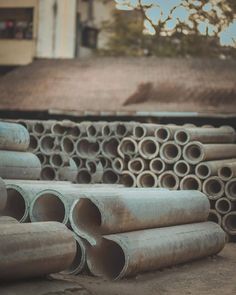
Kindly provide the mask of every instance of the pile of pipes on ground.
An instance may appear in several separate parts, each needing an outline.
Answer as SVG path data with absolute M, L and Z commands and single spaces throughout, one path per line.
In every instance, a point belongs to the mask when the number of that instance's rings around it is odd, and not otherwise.
M 126 276 L 130 276 L 143 271 L 150 271 L 186 262 L 216 254 L 222 250 L 225 244 L 225 234 L 219 225 L 212 222 L 207 222 L 210 206 L 208 198 L 199 191 L 170 191 L 166 189 L 150 188 L 127 188 L 117 185 L 86 185 L 72 184 L 68 182 L 28 181 L 24 180 L 4 180 L 7 188 L 6 210 L 2 211 L 6 215 L 22 217 L 26 220 L 30 220 L 36 224 L 41 224 L 46 221 L 56 221 L 64 224 L 73 231 L 77 244 L 77 251 L 72 263 L 63 274 L 78 274 L 85 270 L 97 276 L 103 276 L 113 279 L 119 279 Z M 55 256 L 61 254 L 54 250 Z
M 100 182 L 114 184 L 121 183 L 128 187 L 162 187 L 175 190 L 180 190 L 192 189 L 202 191 L 209 197 L 211 204 L 211 210 L 209 219 L 216 222 L 222 226 L 230 236 L 236 235 L 236 156 L 235 131 L 232 127 L 224 126 L 217 128 L 210 126 L 197 127 L 191 124 L 187 124 L 182 126 L 172 125 L 144 124 L 132 122 L 115 122 L 111 123 L 105 122 L 90 122 L 74 123 L 70 121 L 22 121 L 18 121 L 25 126 L 30 133 L 30 150 L 38 156 L 43 166 L 41 179 L 52 180 L 57 179 L 74 181 L 80 183 L 96 183 Z M 65 172 L 63 166 L 65 162 L 63 159 L 67 159 L 72 167 L 76 168 Z

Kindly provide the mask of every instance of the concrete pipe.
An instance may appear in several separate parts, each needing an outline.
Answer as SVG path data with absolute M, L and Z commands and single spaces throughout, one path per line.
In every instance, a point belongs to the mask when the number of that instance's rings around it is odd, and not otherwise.
M 214 222 L 221 226 L 222 222 L 222 218 L 220 214 L 215 210 L 212 210 L 212 208 L 209 212 L 208 221 Z
M 75 198 L 79 197 L 78 189 L 74 188 L 70 189 L 62 189 L 58 188 L 57 190 L 53 189 L 49 189 L 41 190 L 35 197 L 31 203 L 29 213 L 31 222 L 35 222 L 56 221 L 65 224 L 69 224 L 69 214 L 70 208 Z
M 64 275 L 77 275 L 84 271 L 86 267 L 86 250 L 85 243 L 78 235 L 74 234 L 74 238 L 76 242 L 76 254 L 72 263 L 67 269 L 62 272 L 60 272 Z
M 154 158 L 156 159 L 152 159 L 149 164 L 149 168 L 153 173 L 158 174 L 158 175 L 162 173 L 166 170 L 170 168 L 168 164 L 167 164 L 160 158 Z
M 232 127 L 228 127 L 224 126 L 226 127 L 214 128 L 202 128 L 200 127 L 185 129 L 184 128 L 179 130 L 175 132 L 174 138 L 177 143 L 181 145 L 185 145 L 191 141 L 199 141 L 202 143 L 233 143 L 235 140 L 235 131 Z
M 103 122 L 93 122 L 95 123 L 90 123 L 86 128 L 86 132 L 88 137 L 97 137 L 102 134 L 101 127 L 102 129 L 102 125 L 103 127 L 105 123 Z
M 113 136 L 113 137 L 106 138 L 102 141 L 101 146 L 101 151 L 104 156 L 110 158 L 115 158 L 119 155 L 118 154 L 117 150 L 120 143 L 120 140 L 117 138 Z
M 122 184 L 126 187 L 136 187 L 137 185 L 137 181 L 135 176 L 132 172 L 125 170 L 123 172 L 122 170 L 121 177 L 121 184 Z
M 144 171 L 138 175 L 137 178 L 137 185 L 139 188 L 142 187 L 147 188 L 154 187 L 158 187 L 158 179 L 156 175 L 153 172 L 149 171 Z
M 158 142 L 163 143 L 168 141 L 172 139 L 173 138 L 171 133 L 168 127 L 164 126 L 160 126 L 155 130 L 154 134 L 158 141 Z
M 171 164 L 175 163 L 180 159 L 182 155 L 182 151 L 179 145 L 172 141 L 168 141 L 163 144 L 160 149 L 160 156 L 166 163 Z
M 0 151 L 0 176 L 4 179 L 39 179 L 40 177 L 41 168 L 41 164 L 38 158 L 34 154 L 26 152 L 3 151 Z
M 112 137 L 110 136 L 114 135 L 114 128 L 111 127 L 113 126 L 109 123 L 106 123 L 101 129 L 101 133 L 103 137 Z
M 102 180 L 103 175 L 104 171 L 103 167 L 100 160 L 87 160 L 86 163 L 86 167 L 88 170 L 92 175 L 92 182 L 95 183 L 100 183 Z
M 126 123 L 119 122 L 112 124 L 112 125 L 114 129 L 114 132 L 115 136 L 121 138 L 126 137 L 131 135 L 134 127 L 137 123 L 132 122 Z
M 80 127 L 80 124 L 76 124 L 76 123 L 72 126 L 71 126 L 67 132 L 67 135 L 71 137 L 72 139 L 77 140 L 82 136 L 82 131 Z
M 234 212 L 231 212 L 225 215 L 222 220 L 222 226 L 225 231 L 229 234 L 233 236 L 235 236 L 236 234 L 236 211 L 232 211 Z
M 126 160 L 125 162 L 123 159 L 116 157 L 118 158 L 115 158 L 112 162 L 112 168 L 116 173 L 121 174 L 123 170 L 126 170 L 127 166 Z M 107 168 L 109 167 L 104 167 Z
M 209 196 L 211 196 L 222 197 L 224 193 L 224 184 L 222 180 L 219 177 L 213 176 L 204 181 L 203 184 L 202 189 L 205 194 Z
M 181 161 L 177 161 L 174 165 L 173 169 L 175 174 L 180 177 L 184 177 L 192 173 L 194 169 L 193 168 L 190 164 L 183 160 L 179 160 Z
M 72 124 L 67 124 L 67 122 L 65 121 L 60 121 L 62 122 L 57 121 L 52 124 L 51 129 L 52 134 L 58 136 L 62 136 L 66 134 L 69 129 L 71 125 Z
M 107 168 L 108 169 L 104 169 L 104 172 L 102 178 L 102 182 L 106 184 L 118 184 L 120 180 L 120 178 L 118 174 L 111 169 Z
M 39 160 L 42 166 L 43 165 L 49 164 L 49 156 L 42 154 L 44 153 L 39 152 L 35 153 L 35 154 Z
M 179 178 L 173 171 L 169 170 L 170 171 L 166 171 L 159 176 L 159 185 L 160 187 L 172 190 L 177 190 L 179 187 L 180 182 Z
M 42 180 L 57 180 L 57 173 L 56 169 L 49 165 L 44 165 L 42 168 L 40 176 L 41 181 Z
M 1 257 L 0 262 L 0 276 L 1 280 L 11 280 L 35 277 L 41 277 L 48 274 L 60 272 L 70 266 L 75 256 L 76 250 L 76 244 L 72 233 L 62 224 L 54 222 L 48 222 L 50 223 L 20 224 L 12 224 L 1 226 L 0 239 L 1 239 L 0 248 Z
M 195 169 L 195 174 L 201 179 L 205 179 L 210 177 L 211 176 L 217 176 L 218 172 L 219 169 L 229 163 L 231 163 L 234 161 L 236 161 L 236 159 L 224 159 L 226 160 L 211 161 L 203 162 L 198 164 Z
M 236 209 L 235 203 L 232 202 L 226 198 L 221 198 L 217 200 L 215 204 L 215 207 L 218 213 L 219 212 L 220 214 L 224 214 L 224 215 L 234 210 L 235 209 Z
M 186 161 L 191 164 L 196 164 L 202 161 L 212 160 L 223 159 L 227 159 L 232 158 L 236 156 L 236 144 L 203 144 L 199 142 L 191 142 L 185 146 L 183 150 L 183 156 Z
M 92 274 L 117 280 L 128 276 L 132 276 L 140 272 L 150 271 L 172 266 L 177 264 L 184 263 L 219 253 L 224 248 L 225 242 L 225 234 L 219 225 L 212 222 L 203 222 L 199 223 L 182 225 L 164 228 L 158 228 L 118 234 L 109 235 L 103 237 L 100 247 L 88 247 L 88 256 L 87 263 Z
M 7 200 L 7 192 L 5 183 L 2 179 L 1 177 L 0 179 L 0 214 L 1 212 L 4 208 L 5 208 Z
M 156 138 L 154 137 L 146 137 L 140 141 L 138 145 L 138 149 L 139 153 L 144 159 L 148 159 L 149 160 L 154 158 L 158 156 L 159 152 L 159 144 Z
M 236 178 L 234 178 L 232 179 L 226 183 L 225 188 L 225 194 L 229 200 L 230 199 L 232 201 L 236 201 Z
M 145 123 L 147 124 L 137 124 L 133 129 L 133 136 L 136 140 L 140 140 L 144 138 L 145 137 L 149 137 L 149 136 L 153 137 L 157 128 L 161 126 L 157 124 L 151 124 Z
M 57 137 L 53 135 L 45 135 L 40 138 L 39 143 L 40 151 L 45 154 L 48 155 L 49 155 L 56 152 L 60 152 L 60 143 Z
M 51 130 L 49 129 L 51 128 L 46 128 L 46 126 L 45 122 L 41 121 L 37 121 L 33 124 L 32 129 L 32 133 L 36 136 L 40 136 L 44 135 L 47 131 L 47 129 Z
M 228 181 L 234 177 L 236 177 L 236 160 L 235 162 L 226 164 L 220 168 L 218 170 L 218 176 L 224 181 Z
M 92 183 L 92 175 L 89 171 L 88 169 L 84 168 L 80 169 L 79 170 L 76 177 L 76 182 L 82 184 L 88 184 Z
M 78 171 L 76 164 L 72 158 L 70 158 L 69 161 L 69 165 L 61 167 L 59 167 L 57 172 L 56 173 L 56 179 L 63 181 L 69 181 L 74 182 L 76 179 Z
M 106 234 L 116 233 L 158 227 L 162 227 L 180 224 L 206 221 L 207 219 L 210 207 L 209 202 L 206 196 L 200 192 L 196 191 L 172 191 L 156 189 L 140 189 L 123 189 L 104 194 L 100 194 L 96 196 L 94 194 L 89 197 L 82 197 L 73 203 L 70 212 L 70 223 L 74 231 L 80 236 L 92 242 L 94 241 L 93 237 Z
M 137 142 L 133 139 L 129 137 L 130 138 L 123 138 L 121 141 L 121 142 L 118 147 L 118 154 L 119 154 L 121 158 L 132 158 L 137 156 L 138 154 L 138 146 Z
M 180 182 L 180 189 L 183 190 L 197 190 L 201 191 L 202 186 L 202 182 L 197 176 L 193 175 L 189 174 L 191 175 L 186 175 Z
M 75 145 L 73 140 L 71 136 L 66 135 L 62 137 L 61 144 L 61 150 L 65 153 L 71 156 L 72 155 L 75 153 Z
M 100 151 L 100 145 L 97 139 L 91 138 L 82 138 L 78 140 L 76 144 L 76 151 L 77 155 L 83 159 L 88 159 L 95 158 L 99 155 Z
M 0 226 L 7 224 L 14 224 L 19 223 L 15 218 L 8 216 L 1 216 L 0 219 Z
M 30 141 L 29 133 L 26 128 L 19 124 L 3 122 L 0 122 L 0 139 L 1 137 L 0 146 L 0 150 L 6 150 L 21 151 L 25 151 L 28 149 Z
M 112 163 L 110 159 L 103 157 L 105 156 L 100 155 L 99 154 L 97 158 L 100 160 L 100 161 L 103 167 L 103 169 L 110 168 L 112 167 Z
M 132 159 L 128 162 L 128 169 L 131 173 L 135 174 L 139 174 L 145 170 L 147 167 L 148 169 L 148 162 L 144 159 L 140 157 Z
M 55 153 L 49 156 L 49 164 L 54 168 L 58 168 L 66 166 L 69 166 L 70 159 L 68 155 L 63 153 Z
M 76 164 L 76 165 L 78 169 L 85 168 L 85 160 L 80 158 L 79 156 L 75 155 L 76 156 L 72 156 L 72 158 Z
M 36 153 L 39 149 L 39 140 L 37 136 L 31 133 L 30 136 L 30 141 L 29 145 L 28 150 L 29 151 L 33 153 Z

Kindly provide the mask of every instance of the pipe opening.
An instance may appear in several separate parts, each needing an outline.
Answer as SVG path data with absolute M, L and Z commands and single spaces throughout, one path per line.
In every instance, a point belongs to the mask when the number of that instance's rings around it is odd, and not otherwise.
M 217 195 L 221 193 L 222 191 L 222 186 L 220 182 L 216 179 L 212 179 L 208 180 L 205 184 L 205 192 L 210 195 Z
M 117 279 L 122 272 L 122 271 L 125 267 L 126 261 L 124 252 L 122 248 L 116 243 L 112 241 L 105 239 L 103 239 L 103 241 L 101 245 L 98 250 L 96 247 L 91 247 L 89 251 L 88 260 L 90 267 L 91 272 L 96 275 L 96 274 L 100 274 L 109 279 Z
M 92 182 L 92 177 L 90 173 L 88 172 L 90 171 L 84 170 L 80 170 L 77 174 L 77 183 L 88 184 Z
M 144 167 L 142 160 L 138 159 L 136 159 L 130 162 L 130 170 L 134 172 L 139 173 L 143 171 Z
M 57 123 L 52 126 L 52 131 L 53 133 L 58 135 L 62 135 L 66 132 L 66 128 L 61 125 L 62 124 Z
M 38 134 L 43 134 L 45 132 L 45 128 L 43 124 L 41 123 L 35 123 L 33 127 L 34 132 Z
M 7 188 L 7 202 L 5 208 L 2 213 L 7 216 L 13 217 L 19 221 L 23 221 L 27 214 L 27 208 L 25 200 L 22 194 L 17 189 L 11 188 Z
M 200 183 L 197 181 L 198 180 L 192 177 L 188 177 L 184 179 L 183 179 L 181 187 L 181 189 L 186 190 L 200 190 L 201 188 L 201 187 Z
M 97 129 L 94 127 L 96 126 L 90 125 L 91 126 L 87 127 L 87 132 L 88 136 L 95 137 L 97 134 Z
M 219 175 L 222 179 L 227 180 L 228 180 L 233 177 L 233 172 L 231 168 L 226 166 L 219 169 Z
M 86 166 L 90 173 L 94 174 L 95 172 L 96 174 L 97 167 L 95 162 L 91 161 L 87 161 Z
M 164 158 L 170 160 L 177 159 L 175 158 L 179 157 L 179 154 L 180 152 L 178 148 L 175 144 L 167 144 L 163 146 L 163 150 L 162 150 Z
M 167 141 L 169 139 L 170 135 L 168 129 L 164 128 L 166 127 L 160 127 L 162 128 L 158 128 L 155 132 L 155 137 L 158 139 L 162 142 Z
M 164 162 L 160 159 L 153 159 L 150 164 L 150 169 L 155 173 L 159 173 L 159 174 L 163 172 L 165 170 L 165 166 Z
M 116 127 L 116 132 L 115 132 L 117 136 L 123 137 L 124 136 L 127 134 L 127 130 L 126 126 L 122 124 L 118 124 Z
M 121 184 L 122 184 L 126 187 L 134 187 L 135 185 L 135 179 L 136 178 L 132 177 L 132 175 L 128 173 L 124 173 L 123 175 L 122 173 L 121 180 Z
M 176 141 L 182 144 L 184 144 L 188 143 L 189 139 L 188 133 L 185 131 L 177 131 L 175 135 Z
M 41 146 L 44 152 L 45 150 L 46 154 L 47 152 L 51 152 L 53 150 L 54 146 L 55 138 L 50 136 L 46 136 L 42 138 L 41 142 Z
M 136 149 L 135 144 L 131 141 L 127 139 L 128 140 L 123 141 L 120 145 L 120 149 L 123 154 L 126 155 L 131 155 L 135 153 Z
M 84 158 L 91 157 L 96 157 L 100 150 L 100 147 L 98 142 L 90 142 L 89 140 L 85 139 L 81 139 L 77 144 L 77 150 L 80 156 Z
M 219 214 L 216 213 L 218 212 L 214 212 L 210 211 L 208 218 L 208 221 L 211 221 L 216 223 L 220 225 L 221 223 L 221 218 Z
M 81 131 L 79 127 L 80 126 L 75 126 L 71 128 L 70 128 L 68 132 L 68 134 L 74 137 L 74 138 L 79 137 L 80 137 L 81 133 Z
M 51 161 L 53 165 L 57 167 L 61 167 L 63 164 L 63 160 L 61 155 L 59 154 L 53 154 L 51 158 Z
M 142 173 L 144 174 L 140 175 L 139 180 L 138 180 L 141 187 L 154 187 L 158 184 L 156 184 L 156 180 L 152 174 L 148 173 Z
M 147 139 L 143 141 L 140 146 L 140 152 L 143 153 L 141 154 L 149 157 L 151 156 L 155 156 L 157 155 L 159 150 L 159 146 L 156 142 L 152 140 Z
M 193 145 L 186 146 L 185 154 L 188 160 L 189 159 L 191 161 L 198 161 L 202 159 L 202 152 L 200 146 L 199 146 L 195 144 L 191 144 Z
M 54 193 L 41 193 L 35 200 L 33 205 L 31 214 L 34 220 L 38 222 L 43 221 L 41 222 L 48 221 L 56 221 L 62 223 L 64 222 L 66 212 L 65 211 L 65 207 L 63 202 L 59 197 L 59 196 Z
M 123 163 L 121 159 L 117 158 L 115 160 L 114 158 L 113 165 L 113 169 L 120 172 L 123 170 Z
M 56 178 L 56 174 L 55 170 L 51 167 L 49 166 L 45 166 L 47 167 L 43 167 L 41 171 L 41 179 L 44 180 L 54 180 Z
M 224 214 L 228 213 L 231 209 L 231 205 L 229 201 L 226 199 L 219 199 L 216 203 L 216 207 L 219 212 Z
M 102 135 L 105 136 L 110 136 L 112 133 L 112 131 L 109 125 L 105 125 L 102 129 Z
M 208 178 L 210 175 L 210 170 L 208 166 L 207 165 L 202 163 L 203 164 L 199 164 L 196 168 L 196 174 L 201 178 Z
M 188 164 L 182 161 L 177 163 L 176 162 L 175 169 L 177 174 L 181 176 L 184 176 L 189 173 L 189 168 Z
M 115 138 L 110 138 L 109 140 L 105 140 L 102 145 L 102 147 L 104 154 L 108 157 L 115 157 L 119 154 L 117 154 L 117 150 L 119 143 L 119 141 Z
M 135 126 L 133 131 L 133 135 L 138 139 L 139 139 L 143 138 L 146 134 L 146 129 L 142 126 Z
M 68 154 L 72 154 L 74 151 L 74 143 L 72 139 L 68 137 L 65 137 L 64 139 L 63 137 L 62 144 L 63 151 L 67 153 Z
M 38 149 L 38 141 L 37 137 L 31 134 L 30 135 L 30 140 L 29 149 L 32 151 L 34 151 Z
M 76 164 L 77 168 L 81 168 L 83 166 L 83 162 L 82 159 L 78 158 L 80 157 L 74 156 L 72 158 Z
M 236 199 L 236 181 L 233 181 L 227 184 L 227 191 L 229 195 L 230 196 L 234 199 Z
M 236 215 L 234 214 L 228 214 L 230 215 L 226 216 L 225 220 L 225 224 L 226 228 L 230 230 L 231 231 L 236 231 Z
M 171 174 L 167 174 L 163 176 L 160 181 L 162 187 L 165 188 L 173 189 L 176 188 L 177 184 L 175 177 Z
M 107 170 L 106 172 L 105 170 L 102 178 L 103 183 L 111 184 L 115 184 L 119 182 L 119 178 L 117 174 L 113 171 L 111 170 Z
M 81 233 L 85 233 L 92 236 L 97 236 L 101 231 L 102 218 L 101 213 L 98 207 L 90 200 L 85 198 L 81 198 L 78 202 L 76 202 L 72 209 L 71 214 L 72 214 L 71 219 L 72 217 L 73 224 L 78 230 Z

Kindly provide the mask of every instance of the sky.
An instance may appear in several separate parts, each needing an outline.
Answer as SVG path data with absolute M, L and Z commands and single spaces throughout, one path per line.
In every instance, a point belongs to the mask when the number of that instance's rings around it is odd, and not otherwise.
M 143 0 L 142 3 L 149 4 L 157 4 L 161 6 L 161 10 L 158 6 L 148 9 L 147 13 L 149 18 L 151 19 L 153 23 L 156 23 L 159 18 L 164 19 L 168 16 L 171 9 L 176 5 L 181 4 L 182 0 Z M 236 18 L 231 25 L 227 28 L 220 34 L 220 43 L 223 45 L 228 45 L 235 46 L 236 38 Z M 179 7 L 175 9 L 174 18 L 167 23 L 167 28 L 171 30 L 175 27 L 176 23 L 176 19 L 178 18 L 182 21 L 188 22 L 189 11 L 183 7 Z M 117 9 L 128 10 L 131 8 L 124 3 L 131 3 L 133 7 L 137 4 L 137 0 L 115 0 L 117 4 Z M 203 35 L 207 28 L 209 35 L 214 34 L 214 27 L 206 22 L 199 23 L 199 30 Z M 146 29 L 150 34 L 154 34 L 155 32 L 151 25 L 147 20 L 144 24 Z M 204 6 L 205 11 L 209 11 L 213 8 L 209 3 Z M 199 2 L 198 0 L 194 2 Z

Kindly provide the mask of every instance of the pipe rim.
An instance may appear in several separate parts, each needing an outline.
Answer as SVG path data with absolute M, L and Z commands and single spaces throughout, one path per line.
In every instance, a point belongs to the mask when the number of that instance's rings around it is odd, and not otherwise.
M 159 183 L 160 187 L 165 188 L 172 190 L 177 190 L 179 186 L 179 180 L 177 176 L 170 170 L 165 172 L 159 176 Z M 174 181 L 173 185 L 170 186 L 165 184 L 165 181 L 167 177 L 172 178 L 171 180 L 175 180 Z
M 69 155 L 73 155 L 75 151 L 75 144 L 71 136 L 64 136 L 62 139 L 61 143 L 61 147 L 63 152 Z
M 142 125 L 136 125 L 138 126 L 134 126 L 133 131 L 133 136 L 135 139 L 139 139 L 139 140 L 144 138 L 147 134 L 147 129 Z
M 204 153 L 202 144 L 199 142 L 193 141 L 195 142 L 191 142 L 184 146 L 183 153 L 183 157 L 188 163 L 193 164 L 197 164 L 200 162 L 204 160 Z
M 229 166 L 224 166 L 218 169 L 218 176 L 224 181 L 228 181 L 233 178 L 233 171 L 231 167 Z
M 217 197 L 222 197 L 224 193 L 224 184 L 222 180 L 218 177 L 217 176 L 213 176 L 211 177 L 210 177 L 203 182 L 202 189 L 205 194 L 209 196 L 211 196 L 213 195 Z M 210 191 L 211 190 L 213 191 Z
M 208 221 L 211 221 L 216 223 L 220 225 L 222 224 L 222 218 L 220 214 L 215 210 L 211 209 L 209 212 L 208 219 Z
M 121 184 L 125 185 L 125 187 L 136 187 L 137 183 L 136 181 L 136 177 L 129 171 L 123 171 L 121 177 Z
M 103 140 L 101 144 L 101 148 L 102 154 L 106 157 L 110 158 L 114 158 L 118 156 L 117 150 L 120 143 L 120 141 L 115 137 L 113 136 Z
M 165 162 L 160 158 L 155 158 L 151 160 L 149 166 L 150 170 L 154 173 L 156 174 L 160 174 L 164 172 L 166 168 Z M 162 165 L 160 167 L 159 163 L 160 164 Z M 157 164 L 158 162 L 159 164 Z
M 234 211 L 229 213 L 224 216 L 222 221 L 222 225 L 226 232 L 230 234 L 231 235 L 236 235 L 236 212 Z
M 184 160 L 180 160 L 175 163 L 173 168 L 176 175 L 180 177 L 184 177 L 188 175 L 189 174 L 191 169 L 189 164 L 185 161 Z M 183 169 L 183 165 L 184 167 L 184 172 Z
M 181 158 L 182 154 L 182 152 L 180 146 L 178 145 L 173 141 L 167 141 L 169 142 L 165 142 L 161 147 L 160 152 L 160 156 L 166 163 L 171 164 L 175 163 L 176 162 Z M 175 149 L 174 154 L 173 156 L 173 151 L 168 149 L 172 149 L 170 148 Z
M 180 189 L 183 190 L 197 190 L 201 191 L 202 185 L 202 184 L 199 178 L 192 174 L 193 175 L 188 175 L 183 178 L 180 182 Z
M 182 145 L 186 145 L 190 140 L 190 136 L 188 131 L 184 129 L 179 129 L 181 130 L 177 130 L 174 135 L 174 138 L 177 144 Z
M 228 199 L 230 199 L 232 201 L 236 201 L 236 178 L 232 178 L 231 180 L 226 183 L 225 189 L 225 193 Z
M 202 162 L 204 163 L 200 163 L 196 166 L 195 170 L 195 174 L 201 179 L 206 179 L 210 177 L 211 175 L 211 170 L 208 164 L 206 163 L 208 162 Z
M 149 160 L 154 158 L 158 156 L 160 147 L 159 148 L 159 144 L 157 141 L 155 137 L 145 137 L 139 142 L 138 146 L 138 150 L 140 154 L 144 159 L 148 159 Z
M 170 140 L 171 134 L 169 128 L 165 126 L 160 126 L 155 130 L 154 134 L 158 141 L 158 142 L 162 143 L 166 142 Z
M 133 158 L 135 159 L 131 159 L 128 163 L 128 169 L 131 173 L 138 174 L 142 172 L 145 168 L 145 166 L 142 158 Z M 138 168 L 137 166 L 138 164 Z
M 232 206 L 230 202 L 227 198 L 221 198 L 217 200 L 215 204 L 215 207 L 218 213 L 222 214 L 226 214 L 230 212 L 232 208 Z M 227 203 L 228 207 L 228 209 L 227 210 L 223 208 L 224 206 L 225 205 L 220 205 L 222 202 Z
M 153 172 L 149 171 L 144 171 L 138 175 L 137 178 L 137 185 L 139 188 L 142 187 L 147 187 L 145 188 L 152 187 L 157 187 L 158 185 L 158 179 L 157 177 Z M 151 185 L 147 184 L 146 186 L 146 183 L 149 183 L 150 179 L 151 181 Z M 147 181 L 146 180 L 144 184 L 144 180 L 146 179 L 147 179 Z

